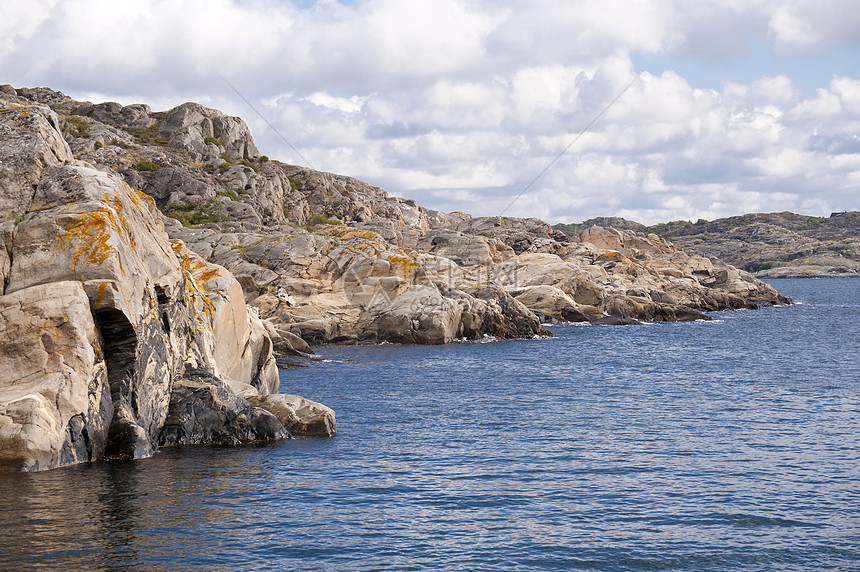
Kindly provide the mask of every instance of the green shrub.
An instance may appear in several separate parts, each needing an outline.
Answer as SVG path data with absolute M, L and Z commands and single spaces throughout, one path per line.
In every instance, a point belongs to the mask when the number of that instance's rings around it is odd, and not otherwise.
M 310 232 L 314 230 L 320 226 L 341 224 L 338 220 L 329 218 L 326 214 L 316 213 L 311 213 L 304 228 Z
M 207 144 L 213 144 L 220 147 L 224 147 L 224 146 L 223 142 L 219 139 L 213 136 L 208 136 L 204 138 L 204 143 Z
M 165 215 L 179 221 L 183 226 L 190 227 L 199 227 L 206 224 L 222 222 L 230 219 L 224 207 L 223 203 L 214 198 L 204 202 L 193 204 L 175 204 L 165 211 Z
M 263 155 L 262 155 L 259 160 L 260 163 L 264 163 L 269 161 L 269 159 L 267 156 Z
M 18 226 L 23 220 L 25 215 L 23 214 L 19 216 L 14 220 L 14 226 Z
M 104 147 L 103 146 L 103 145 L 100 140 L 99 142 L 98 139 L 94 144 L 93 148 L 95 152 L 96 151 Z
M 231 199 L 235 201 L 238 200 L 238 196 L 235 191 L 229 190 L 218 190 L 220 191 L 216 191 L 216 195 L 226 197 Z
M 229 168 L 233 166 L 232 162 L 227 161 L 227 162 L 222 163 L 219 167 L 219 171 L 224 174 Z
M 249 161 L 243 158 L 240 162 L 242 165 L 250 168 L 256 172 L 258 171 L 258 167 Z
M 79 117 L 71 116 L 64 117 L 67 126 L 63 126 L 63 130 L 69 133 L 74 137 L 79 138 L 88 138 L 92 135 L 89 130 L 90 126 L 89 122 Z
M 291 177 L 287 177 L 290 184 L 290 186 L 291 190 L 296 191 L 298 188 L 296 182 Z
M 160 122 L 157 121 L 148 127 L 134 131 L 134 135 L 138 138 L 141 143 L 146 144 L 154 143 L 161 145 L 166 144 L 168 141 L 166 137 L 157 135 L 160 129 Z
M 135 169 L 139 171 L 145 171 L 147 172 L 156 171 L 162 168 L 162 167 L 152 162 L 144 160 L 139 160 L 134 166 Z

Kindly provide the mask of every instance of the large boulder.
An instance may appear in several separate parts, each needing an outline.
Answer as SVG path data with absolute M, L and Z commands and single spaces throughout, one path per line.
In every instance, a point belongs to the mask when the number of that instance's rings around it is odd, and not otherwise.
M 336 418 L 333 410 L 321 404 L 296 395 L 277 394 L 248 399 L 251 405 L 264 409 L 276 416 L 292 435 L 298 436 L 329 437 L 336 433 Z
M 0 298 L 0 363 L 7 365 L 0 373 L 0 466 L 39 470 L 103 457 L 136 458 L 151 455 L 160 443 L 227 442 L 279 438 L 286 434 L 278 421 L 266 412 L 245 410 L 240 396 L 268 395 L 278 390 L 277 367 L 267 329 L 254 310 L 246 306 L 240 283 L 224 268 L 204 260 L 177 241 L 169 241 L 153 200 L 131 189 L 121 178 L 74 159 L 48 111 L 24 106 L 0 109 L 0 131 L 12 133 L 25 152 L 18 156 L 4 147 L 0 166 L 12 188 L 5 198 L 16 219 L 3 225 L 0 265 L 4 278 Z M 238 415 L 208 416 L 208 429 L 181 424 L 183 436 L 163 437 L 169 410 L 186 407 L 199 412 L 202 400 L 217 410 L 223 404 Z
M 259 441 L 269 441 L 288 437 L 284 424 L 277 417 L 261 408 L 253 407 L 244 399 L 237 396 L 224 381 L 204 370 L 187 370 L 183 378 L 174 383 L 167 418 L 159 434 L 159 445 L 188 445 L 201 444 L 234 445 Z

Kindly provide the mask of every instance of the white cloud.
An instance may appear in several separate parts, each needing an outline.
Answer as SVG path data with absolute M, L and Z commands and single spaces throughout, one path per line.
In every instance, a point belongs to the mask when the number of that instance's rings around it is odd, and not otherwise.
M 860 34 L 860 13 L 854 0 L 830 0 L 823 2 L 812 0 L 791 0 L 784 2 L 775 3 L 770 11 L 769 29 L 778 49 L 788 53 L 816 49 L 822 49 L 846 45 L 855 45 Z

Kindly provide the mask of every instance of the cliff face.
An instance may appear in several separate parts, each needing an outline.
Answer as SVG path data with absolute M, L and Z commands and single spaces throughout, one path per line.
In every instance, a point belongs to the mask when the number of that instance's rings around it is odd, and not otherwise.
M 65 139 L 77 159 L 87 161 L 149 195 L 163 215 L 167 232 L 206 260 L 224 266 L 237 277 L 247 301 L 272 323 L 269 331 L 277 350 L 286 354 L 307 351 L 307 343 L 352 340 L 387 340 L 399 342 L 446 343 L 458 338 L 519 337 L 542 334 L 541 321 L 621 322 L 707 318 L 700 312 L 789 302 L 770 287 L 720 261 L 683 253 L 656 236 L 630 230 L 594 229 L 572 240 L 540 220 L 502 217 L 480 217 L 430 210 L 349 177 L 279 163 L 261 155 L 242 121 L 196 104 L 184 104 L 166 112 L 153 112 L 145 105 L 92 104 L 77 102 L 49 89 L 10 89 L 19 100 L 39 102 L 56 110 Z
M 833 213 L 830 217 L 818 217 L 794 214 L 789 212 L 745 215 L 709 221 L 701 220 L 697 222 L 681 221 L 660 224 L 649 227 L 619 218 L 612 226 L 656 233 L 685 251 L 707 257 L 717 258 L 754 273 L 758 278 L 821 276 L 860 276 L 860 212 Z M 577 225 L 555 225 L 557 229 L 570 234 L 580 232 L 595 225 L 605 225 L 605 219 L 593 219 Z
M 288 436 L 284 423 L 265 409 L 266 397 L 278 390 L 278 376 L 270 338 L 262 321 L 245 303 L 241 286 L 226 269 L 203 259 L 167 235 L 153 198 L 132 189 L 122 176 L 77 158 L 62 134 L 65 123 L 52 109 L 14 95 L 5 87 L 0 95 L 0 204 L 6 211 L 0 234 L 0 469 L 41 470 L 104 457 L 137 458 L 151 455 L 160 444 L 270 440 Z M 261 407 L 251 407 L 243 397 L 258 398 Z

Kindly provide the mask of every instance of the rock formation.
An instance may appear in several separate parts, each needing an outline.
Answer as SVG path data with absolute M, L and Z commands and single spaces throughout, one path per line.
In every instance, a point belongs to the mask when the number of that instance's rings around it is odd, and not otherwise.
M 0 110 L 0 198 L 7 214 L 0 228 L 2 287 L 0 294 L 0 421 L 0 468 L 41 470 L 104 457 L 137 458 L 151 455 L 160 444 L 238 442 L 286 437 L 284 425 L 263 408 L 250 406 L 244 397 L 253 397 L 262 403 L 278 389 L 278 375 L 269 334 L 256 312 L 245 304 L 242 287 L 226 269 L 206 261 L 167 235 L 152 197 L 131 189 L 122 177 L 75 158 L 61 132 L 62 121 L 50 108 L 9 97 Z M 186 411 L 193 411 L 196 417 L 190 421 Z
M 238 278 L 247 301 L 272 323 L 269 332 L 277 349 L 289 353 L 302 352 L 304 344 L 352 340 L 384 340 L 414 343 L 445 343 L 458 338 L 519 337 L 545 334 L 541 322 L 583 320 L 594 322 L 707 318 L 700 312 L 789 302 L 773 289 L 719 260 L 687 255 L 656 236 L 630 230 L 594 229 L 570 239 L 541 220 L 475 216 L 430 210 L 352 178 L 279 163 L 260 154 L 243 121 L 190 102 L 166 112 L 153 112 L 145 105 L 92 104 L 78 102 L 44 88 L 13 90 L 18 98 L 47 104 L 59 112 L 67 141 L 76 155 L 124 178 L 127 183 L 152 197 L 164 216 L 167 232 L 206 260 L 224 266 Z
M 678 221 L 660 224 L 649 227 L 622 219 L 597 218 L 573 225 L 554 225 L 556 229 L 575 237 L 590 227 L 610 224 L 616 227 L 657 234 L 673 241 L 674 245 L 688 253 L 720 259 L 751 272 L 759 278 L 841 276 L 860 277 L 860 211 L 832 213 L 829 217 L 819 217 L 799 215 L 788 212 L 761 214 L 749 214 L 710 221 Z

